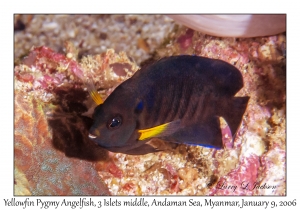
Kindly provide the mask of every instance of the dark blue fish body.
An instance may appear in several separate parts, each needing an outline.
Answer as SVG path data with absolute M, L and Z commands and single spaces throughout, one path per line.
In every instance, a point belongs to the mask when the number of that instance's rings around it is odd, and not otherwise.
M 101 146 L 111 151 L 129 154 L 144 154 L 157 151 L 157 149 L 146 143 L 154 137 L 157 137 L 165 141 L 195 145 L 199 145 L 216 148 L 223 148 L 222 137 L 220 126 L 219 117 L 223 117 L 228 124 L 234 136 L 240 124 L 248 102 L 249 97 L 233 97 L 243 86 L 243 79 L 241 73 L 233 66 L 223 61 L 204 57 L 183 55 L 184 56 L 174 56 L 162 59 L 137 71 L 132 77 L 117 87 L 104 103 L 96 107 L 94 114 L 94 124 L 90 130 L 90 135 L 91 139 Z

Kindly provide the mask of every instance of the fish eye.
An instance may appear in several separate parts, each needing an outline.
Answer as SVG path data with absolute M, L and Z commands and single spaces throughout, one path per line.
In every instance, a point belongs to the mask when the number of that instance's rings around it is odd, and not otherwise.
M 110 129 L 114 129 L 119 127 L 122 123 L 122 118 L 119 116 L 114 117 L 111 121 L 108 122 L 107 127 Z

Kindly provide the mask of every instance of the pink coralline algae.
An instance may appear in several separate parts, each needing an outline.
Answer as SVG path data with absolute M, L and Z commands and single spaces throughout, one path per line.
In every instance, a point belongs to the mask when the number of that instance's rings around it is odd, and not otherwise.
M 238 167 L 220 179 L 215 187 L 211 189 L 210 194 L 211 195 L 252 195 L 255 188 L 256 180 L 258 172 L 259 164 L 259 157 L 253 154 L 250 157 L 246 158 L 244 157 L 240 162 Z
M 192 45 L 192 40 L 194 32 L 192 29 L 187 29 L 187 31 L 182 35 L 177 38 L 177 41 L 180 47 L 180 49 L 183 53 L 184 52 Z

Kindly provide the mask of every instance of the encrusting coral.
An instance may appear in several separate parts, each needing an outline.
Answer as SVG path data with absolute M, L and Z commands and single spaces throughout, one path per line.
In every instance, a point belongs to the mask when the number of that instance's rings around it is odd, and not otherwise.
M 167 150 L 141 156 L 135 156 L 109 152 L 96 146 L 88 140 L 88 130 L 92 123 L 91 115 L 94 105 L 87 92 L 84 80 L 92 80 L 104 100 L 117 85 L 131 76 L 139 68 L 123 53 L 117 54 L 112 50 L 96 55 L 83 57 L 80 61 L 76 61 L 76 49 L 68 42 L 66 55 L 59 54 L 46 47 L 33 48 L 23 63 L 15 67 L 15 194 L 54 195 L 54 194 L 67 195 L 109 194 L 116 195 L 165 195 L 169 194 L 184 195 L 286 195 L 285 158 L 285 108 L 285 34 L 268 37 L 248 38 L 219 38 L 203 34 L 180 26 L 155 53 L 154 59 L 177 54 L 191 54 L 224 60 L 236 66 L 244 76 L 244 87 L 237 95 L 251 97 L 241 125 L 233 143 L 225 122 L 221 118 L 222 132 L 226 141 L 224 151 L 188 145 L 166 146 Z M 238 186 L 234 190 L 228 186 Z M 244 190 L 241 186 L 249 184 Z

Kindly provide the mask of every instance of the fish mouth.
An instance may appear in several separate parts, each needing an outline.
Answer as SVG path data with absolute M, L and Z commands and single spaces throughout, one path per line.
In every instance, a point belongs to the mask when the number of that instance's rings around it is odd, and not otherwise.
M 99 136 L 89 133 L 88 135 L 89 139 L 97 145 L 101 147 L 109 150 L 110 149 L 114 150 L 115 151 L 119 151 L 120 149 L 122 150 L 124 148 L 129 147 L 133 147 L 131 146 L 133 145 L 129 144 L 118 146 L 106 146 L 100 143 L 99 142 L 97 139 Z
M 88 137 L 91 139 L 93 139 L 97 138 L 97 136 L 90 133 L 89 133 Z

